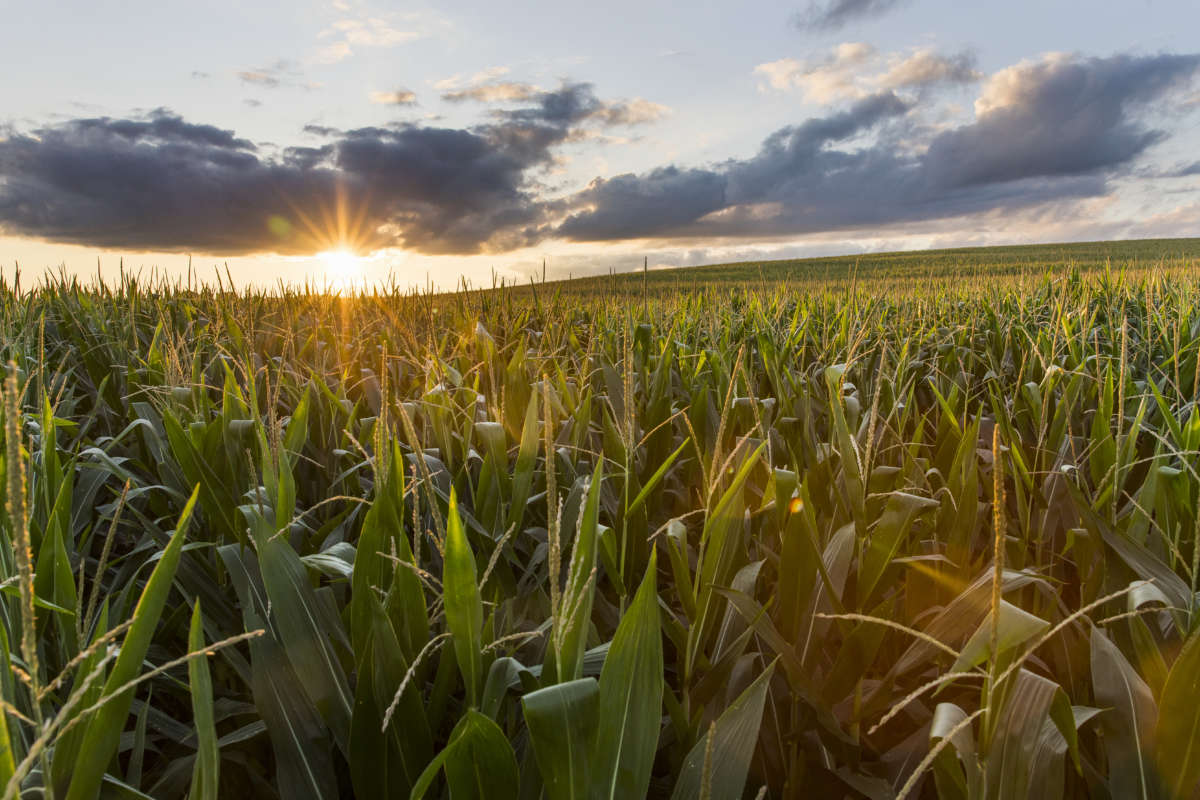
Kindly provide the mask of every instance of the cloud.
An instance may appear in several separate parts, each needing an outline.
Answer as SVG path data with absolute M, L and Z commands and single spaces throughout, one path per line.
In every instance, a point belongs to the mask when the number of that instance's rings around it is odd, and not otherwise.
M 862 94 L 856 85 L 856 78 L 859 71 L 875 54 L 875 50 L 870 44 L 849 42 L 840 44 L 824 58 L 815 62 L 805 62 L 790 57 L 758 65 L 754 71 L 765 82 L 761 87 L 782 91 L 800 89 L 809 100 L 822 103 Z
M 489 104 L 502 104 L 518 102 L 532 102 L 542 110 L 526 109 L 517 112 L 517 116 L 528 118 L 532 115 L 543 114 L 561 118 L 570 117 L 573 122 L 588 120 L 604 126 L 636 126 L 656 122 L 669 114 L 671 110 L 667 106 L 641 98 L 617 101 L 603 102 L 595 97 L 591 84 L 564 82 L 558 90 L 549 91 L 529 83 L 499 79 L 511 72 L 507 66 L 495 66 L 469 76 L 457 75 L 436 82 L 433 86 L 441 91 L 441 100 L 452 103 L 475 102 Z M 508 116 L 507 112 L 498 112 L 498 116 Z
M 880 87 L 895 89 L 925 87 L 940 84 L 968 84 L 977 82 L 985 76 L 975 68 L 975 59 L 973 54 L 967 51 L 949 55 L 941 55 L 928 48 L 917 50 L 907 57 L 891 65 L 887 72 L 877 78 Z
M 1200 176 L 1200 160 L 1187 164 L 1179 166 L 1168 174 L 1169 177 L 1181 177 Z
M 235 75 L 240 81 L 260 89 L 274 89 L 284 87 L 289 87 L 309 89 L 318 88 L 320 84 L 304 81 L 302 71 L 295 63 L 282 59 L 270 65 L 261 67 L 237 71 Z
M 315 144 L 278 149 L 255 144 L 229 130 L 190 122 L 164 109 L 129 120 L 101 116 L 57 122 L 29 131 L 0 130 L 0 232 L 54 241 L 141 250 L 230 254 L 258 252 L 313 253 L 345 242 L 364 250 L 392 246 L 433 254 L 508 251 L 554 238 L 581 242 L 648 240 L 676 244 L 769 240 L 842 231 L 943 227 L 968 215 L 1001 223 L 1013 215 L 1111 200 L 1113 181 L 1135 174 L 1148 150 L 1168 136 L 1153 123 L 1194 87 L 1200 55 L 1083 57 L 1054 54 L 998 71 L 981 88 L 971 120 L 936 128 L 922 118 L 938 110 L 925 95 L 883 86 L 909 86 L 939 69 L 907 69 L 845 106 L 777 130 L 751 156 L 698 165 L 667 164 L 592 182 L 577 191 L 553 195 L 543 182 L 557 165 L 564 144 L 661 114 L 634 101 L 601 100 L 588 83 L 566 83 L 505 106 L 488 108 L 484 123 L 463 129 L 413 123 L 345 130 L 311 127 Z M 887 77 L 895 64 L 870 73 Z
M 793 24 L 802 30 L 817 31 L 836 31 L 854 21 L 881 16 L 904 4 L 907 0 L 827 0 L 827 2 L 811 2 L 806 10 L 793 16 Z
M 861 99 L 846 110 L 771 133 L 755 156 L 702 168 L 663 167 L 595 182 L 559 205 L 566 215 L 556 234 L 574 241 L 607 241 L 629 238 L 769 237 L 937 219 L 1032 206 L 1066 198 L 1100 197 L 1108 191 L 1109 181 L 1167 135 L 1145 124 L 1151 103 L 1185 88 L 1200 68 L 1200 55 L 1118 56 L 1103 58 L 1052 55 L 1036 62 L 1024 62 L 994 75 L 982 89 L 974 121 L 933 134 L 919 150 L 899 146 L 917 128 L 910 118 L 919 103 L 887 89 Z
M 314 59 L 317 63 L 326 64 L 336 63 L 345 59 L 352 55 L 352 50 L 348 42 L 343 40 L 331 43 L 323 46 L 317 50 Z
M 976 68 L 974 55 L 969 50 L 947 55 L 940 54 L 929 48 L 918 48 L 905 53 L 882 54 L 866 43 L 849 42 L 838 45 L 820 59 L 805 61 L 787 58 L 758 65 L 753 72 L 760 78 L 760 89 L 781 91 L 799 90 L 809 102 L 829 103 L 847 99 L 859 99 L 884 90 L 911 90 L 922 91 L 943 85 L 975 83 L 984 77 Z
M 635 126 L 656 122 L 670 114 L 670 107 L 640 98 L 635 98 L 632 100 L 608 105 L 597 112 L 595 116 L 605 125 L 618 126 Z
M 262 71 L 240 71 L 235 74 L 244 82 L 254 84 L 267 88 L 277 88 L 280 84 L 280 80 L 272 74 Z
M 380 17 L 360 16 L 345 16 L 320 32 L 319 38 L 333 40 L 318 49 L 313 57 L 316 62 L 326 64 L 336 63 L 353 55 L 355 48 L 385 48 L 404 44 L 420 38 L 425 35 L 420 25 L 398 27 L 388 20 Z M 344 14 L 352 13 L 347 3 L 335 3 L 334 8 Z
M 383 19 L 371 18 L 366 20 L 356 19 L 344 19 L 334 23 L 332 29 L 342 35 L 348 44 L 366 47 L 388 47 L 406 43 L 418 38 L 422 35 L 416 31 L 396 28 Z
M 428 253 L 468 253 L 524 247 L 541 236 L 546 208 L 535 195 L 537 172 L 553 165 L 554 151 L 595 108 L 607 108 L 586 85 L 565 85 L 557 91 L 542 93 L 534 104 L 497 113 L 490 122 L 466 130 L 409 124 L 348 130 L 314 127 L 305 130 L 321 138 L 319 145 L 268 152 L 228 130 L 193 124 L 162 108 L 139 119 L 88 118 L 62 122 L 0 139 L 0 231 L 55 241 L 144 250 L 230 254 L 257 252 L 311 253 L 345 243 L 365 250 L 394 245 Z M 333 223 L 339 219 L 351 221 L 345 230 Z
M 1185 87 L 1200 67 L 1200 55 L 1116 56 L 1101 59 L 1052 54 L 1037 62 L 1024 62 L 996 73 L 987 83 L 975 104 L 976 122 L 940 135 L 931 143 L 927 157 L 930 177 L 941 186 L 960 187 L 1033 177 L 1049 177 L 1084 174 L 1125 165 L 1166 136 L 1165 132 L 1145 127 L 1138 119 L 1148 103 L 1162 97 L 1168 90 Z
M 527 101 L 533 105 L 513 111 L 494 111 L 493 116 L 513 120 L 539 120 L 556 124 L 584 125 L 593 123 L 603 126 L 634 126 L 647 124 L 657 121 L 670 113 L 669 107 L 640 98 L 630 100 L 602 101 L 596 96 L 590 83 L 578 83 L 564 82 L 557 90 L 547 91 L 523 84 L 514 84 L 519 90 L 499 95 L 497 99 Z M 493 84 L 445 94 L 442 99 L 457 101 L 468 99 L 479 100 L 490 97 L 485 94 L 477 96 L 459 96 L 462 91 L 475 92 L 497 87 Z
M 469 101 L 488 103 L 508 102 L 529 100 L 538 94 L 539 89 L 531 84 L 516 82 L 497 82 L 487 84 L 472 86 L 466 88 L 450 89 L 443 92 L 441 98 L 447 102 L 458 103 Z
M 416 104 L 416 96 L 414 92 L 406 89 L 399 89 L 391 91 L 372 91 L 369 95 L 370 102 L 375 104 L 405 106 Z
M 625 174 L 608 180 L 596 180 L 569 202 L 578 208 L 558 227 L 557 234 L 571 240 L 607 240 L 647 237 L 700 235 L 706 226 L 721 236 L 738 226 L 762 228 L 762 221 L 783 211 L 783 204 L 808 191 L 805 185 L 823 169 L 849 165 L 824 165 L 830 161 L 844 161 L 838 153 L 824 150 L 827 145 L 854 137 L 907 112 L 911 105 L 889 91 L 866 99 L 846 111 L 781 129 L 768 137 L 755 157 L 740 161 L 729 161 L 713 169 L 683 169 L 673 166 L 658 168 L 642 175 Z
M 502 65 L 497 65 L 480 71 L 470 76 L 459 74 L 434 82 L 434 88 L 441 91 L 445 91 L 475 86 L 494 81 L 510 72 L 510 67 Z

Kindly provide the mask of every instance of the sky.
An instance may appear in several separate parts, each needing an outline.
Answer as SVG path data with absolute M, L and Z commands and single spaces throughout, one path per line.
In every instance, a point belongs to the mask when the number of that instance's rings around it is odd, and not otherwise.
M 491 2 L 401 3 L 349 0 L 283 3 L 0 0 L 0 265 L 9 276 L 19 264 L 24 282 L 47 271 L 111 278 L 120 268 L 270 286 L 282 283 L 484 286 L 542 274 L 555 278 L 652 267 L 946 246 L 1200 235 L 1200 5 L 1192 0 L 968 2 L 946 0 L 798 0 L 794 2 L 602 3 Z

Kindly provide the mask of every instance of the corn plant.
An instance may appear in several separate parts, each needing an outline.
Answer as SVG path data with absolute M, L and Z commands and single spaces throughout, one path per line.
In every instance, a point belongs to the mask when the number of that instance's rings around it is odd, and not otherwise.
M 1200 472 L 1200 244 L 1188 240 L 882 255 L 873 259 L 747 265 L 428 295 L 387 286 L 340 297 L 308 286 L 239 291 L 124 275 L 115 286 L 49 278 L 32 289 L 0 284 L 0 347 L 4 361 L 0 600 L 0 785 L 6 798 L 188 797 L 669 798 L 1189 798 L 1200 788 Z

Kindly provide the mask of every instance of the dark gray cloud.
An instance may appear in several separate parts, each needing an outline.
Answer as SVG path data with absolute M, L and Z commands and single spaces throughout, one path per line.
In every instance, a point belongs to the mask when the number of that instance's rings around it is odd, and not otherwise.
M 821 172 L 845 169 L 843 154 L 825 149 L 827 145 L 856 136 L 892 118 L 905 114 L 912 105 L 890 91 L 863 99 L 846 111 L 781 129 L 767 138 L 755 158 L 728 162 L 712 169 L 660 168 L 639 176 L 628 174 L 595 182 L 573 199 L 573 204 L 584 208 L 569 215 L 557 232 L 568 239 L 604 240 L 667 235 L 688 235 L 697 231 L 696 222 L 715 212 L 735 212 L 738 225 L 757 228 L 754 208 L 738 214 L 737 207 L 789 201 Z M 718 222 L 717 227 L 728 228 L 730 222 Z
M 265 249 L 271 215 L 292 215 L 287 198 L 298 198 L 301 204 L 318 192 L 332 196 L 337 177 L 330 169 L 307 173 L 264 158 L 253 144 L 212 126 L 194 125 L 160 109 L 145 120 L 98 118 L 76 120 L 0 140 L 0 226 L 7 232 L 65 242 L 153 250 L 235 253 Z
M 1167 135 L 1163 131 L 1146 128 L 1139 120 L 1138 110 L 1194 74 L 1200 64 L 1200 56 L 1174 56 L 1134 57 L 1121 55 L 1108 58 L 1072 59 L 1059 57 L 1005 71 L 980 100 L 983 111 L 974 124 L 940 135 L 932 142 L 926 160 L 933 183 L 952 188 L 1037 177 L 1076 175 L 1126 164 Z
M 821 2 L 814 0 L 805 11 L 797 13 L 793 18 L 793 23 L 800 29 L 818 31 L 835 31 L 856 20 L 880 16 L 904 4 L 908 0 L 828 0 Z
M 305 130 L 326 139 L 323 144 L 270 153 L 224 129 L 190 123 L 163 108 L 137 120 L 102 117 L 69 121 L 0 140 L 0 230 L 57 241 L 137 249 L 228 254 L 254 252 L 309 253 L 341 244 L 341 238 L 364 248 L 396 245 L 433 253 L 468 253 L 490 248 L 509 248 L 528 243 L 543 212 L 532 193 L 534 173 L 551 162 L 551 148 L 570 137 L 572 124 L 594 100 L 579 88 L 566 87 L 520 114 L 519 109 L 490 123 L 466 130 L 406 125 L 348 130 L 314 127 Z
M 1150 103 L 1183 86 L 1200 70 L 1200 56 L 1162 56 L 1094 58 L 1056 57 L 1003 70 L 986 85 L 973 122 L 932 135 L 923 150 L 905 146 L 907 137 L 920 129 L 906 116 L 915 103 L 889 91 L 872 95 L 842 112 L 781 129 L 767 138 L 756 155 L 702 169 L 663 168 L 596 181 L 562 205 L 568 213 L 557 234 L 575 241 L 612 240 L 630 237 L 740 237 L 797 234 L 909 221 L 939 219 L 1002 208 L 1019 208 L 1058 199 L 1095 196 L 1107 192 L 1108 181 L 1166 135 L 1144 123 Z
M 578 124 L 593 123 L 603 126 L 638 125 L 656 121 L 670 112 L 665 106 L 642 99 L 614 101 L 604 101 L 596 96 L 592 84 L 564 82 L 557 90 L 545 91 L 526 83 L 512 82 L 493 82 L 460 89 L 447 90 L 441 96 L 443 100 L 455 103 L 470 101 L 488 103 L 521 101 L 532 103 L 532 106 L 511 111 L 494 111 L 493 116 L 513 120 L 538 120 L 554 124 Z
M 1134 172 L 1147 150 L 1167 135 L 1152 124 L 1159 107 L 1186 90 L 1200 69 L 1200 55 L 1115 56 L 1107 58 L 1054 56 L 1002 70 L 984 84 L 971 121 L 950 128 L 928 129 L 922 114 L 931 102 L 924 92 L 898 93 L 886 87 L 846 108 L 774 131 L 750 157 L 697 166 L 671 165 L 594 181 L 576 193 L 551 199 L 541 181 L 563 145 L 646 114 L 631 102 L 603 101 L 586 83 L 566 83 L 553 91 L 538 91 L 516 106 L 490 108 L 485 124 L 463 129 L 415 123 L 352 129 L 308 126 L 312 144 L 282 148 L 256 143 L 214 126 L 189 122 L 163 108 L 133 120 L 98 116 L 55 123 L 27 131 L 0 127 L 0 232 L 57 241 L 129 249 L 234 254 L 257 252 L 310 253 L 347 243 L 363 249 L 397 246 L 429 253 L 470 253 L 517 248 L 555 237 L 576 241 L 760 238 L 948 219 L 979 212 L 1028 208 L 1052 201 L 1105 195 L 1114 177 Z M 1200 173 L 1200 165 L 1178 165 L 1179 176 Z
M 683 169 L 670 165 L 639 175 L 627 174 L 604 180 L 597 180 L 574 198 L 572 205 L 585 205 L 587 210 L 574 212 L 558 227 L 557 234 L 568 239 L 583 240 L 612 240 L 669 235 L 673 231 L 681 230 L 708 214 L 726 207 L 727 175 L 708 169 Z

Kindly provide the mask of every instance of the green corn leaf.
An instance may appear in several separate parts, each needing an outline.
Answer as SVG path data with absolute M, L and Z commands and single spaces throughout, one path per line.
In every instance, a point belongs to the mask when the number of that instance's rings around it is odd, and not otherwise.
M 980 795 L 983 784 L 983 774 L 978 763 L 974 737 L 969 726 L 952 735 L 949 746 L 944 747 L 936 757 L 932 765 L 938 797 L 944 800 L 967 800 Z M 950 703 L 939 703 L 935 708 L 929 735 L 931 746 L 937 746 L 948 737 L 953 730 L 967 718 L 967 714 L 957 705 Z
M 693 627 L 688 660 L 694 661 L 711 628 L 715 623 L 715 604 L 718 599 L 713 587 L 728 584 L 733 566 L 745 509 L 742 493 L 751 469 L 756 465 L 766 445 L 762 443 L 746 457 L 705 524 L 701 539 L 702 555 L 696 580 L 697 622 Z
M 217 800 L 219 793 L 220 755 L 214 718 L 212 681 L 206 656 L 201 656 L 188 661 L 189 683 L 194 722 L 197 738 L 197 749 L 189 795 L 189 800 Z M 194 607 L 189 631 L 188 648 L 191 653 L 205 648 L 202 620 L 201 604 L 198 600 Z
M 769 685 L 776 665 L 773 661 L 716 720 L 713 740 L 711 764 L 705 759 L 706 743 L 704 737 L 691 749 L 684 761 L 672 795 L 672 800 L 689 800 L 700 797 L 702 786 L 711 786 L 711 798 L 741 798 L 751 761 L 757 742 Z
M 0 786 L 6 786 L 14 773 L 16 764 L 9 727 L 6 720 L 0 722 Z M 13 673 L 11 664 L 8 637 L 5 626 L 0 625 L 0 670 L 4 670 L 0 678 L 0 693 L 5 697 L 15 696 L 12 678 Z M 3 486 L 3 476 L 0 476 L 0 486 Z
M 843 406 L 846 402 L 842 389 L 846 365 L 836 365 L 825 370 L 826 385 L 828 389 L 833 431 L 838 452 L 840 456 L 839 460 L 847 494 L 849 510 L 854 520 L 860 537 L 865 535 L 866 518 L 865 499 L 866 495 L 857 443 L 850 431 Z
M 385 591 L 389 594 L 388 607 L 394 610 L 396 634 L 406 658 L 413 659 L 429 639 L 429 624 L 424 593 L 418 575 L 407 566 L 392 563 L 386 556 L 393 555 L 406 564 L 412 564 L 413 556 L 408 537 L 404 535 L 403 507 L 404 485 L 404 471 L 398 467 L 389 470 L 386 484 L 377 487 L 375 498 L 364 519 L 355 554 L 353 572 L 351 577 L 350 628 L 356 659 L 360 660 L 365 640 L 374 626 L 374 603 L 376 591 Z M 394 450 L 391 463 L 397 465 L 403 464 L 398 450 Z
M 70 780 L 70 776 L 88 726 L 79 724 L 57 737 L 51 763 L 51 778 L 55 787 L 66 787 Z M 81 709 L 89 707 L 99 700 L 103 691 L 103 681 L 96 681 L 82 698 L 79 709 L 66 720 L 64 724 L 71 722 L 79 714 Z M 103 655 L 103 651 L 97 651 L 90 657 L 83 660 L 77 670 L 77 675 L 85 676 L 93 673 L 99 666 Z M 103 600 L 97 612 L 96 637 L 101 635 L 108 630 L 109 610 L 108 600 Z
M 594 573 L 597 557 L 599 529 L 598 520 L 601 487 L 603 478 L 603 460 L 597 462 L 587 493 L 572 551 L 566 586 L 562 596 L 562 606 L 556 618 L 557 625 L 552 635 L 556 653 L 555 666 L 558 682 L 566 682 L 580 677 L 596 586 Z
M 1052 771 L 1043 763 L 1042 771 L 1060 774 L 1067 747 L 1067 740 L 1059 733 L 1058 740 L 1042 739 L 1042 729 L 1049 722 L 1052 726 L 1051 709 L 1056 700 L 1070 713 L 1070 707 L 1062 690 L 1057 683 L 1025 670 L 1020 670 L 1005 694 L 1005 701 L 986 755 L 988 796 L 998 798 L 1027 797 L 1033 792 L 1034 762 L 1058 762 Z M 1059 739 L 1063 745 L 1060 752 L 1050 753 L 1041 748 L 1057 751 Z M 1069 721 L 1068 728 L 1074 740 L 1074 723 Z
M 282 647 L 272 635 L 255 637 L 249 641 L 251 657 L 251 690 L 254 704 L 270 738 L 276 766 L 276 780 L 281 796 L 332 800 L 338 793 L 327 727 L 303 688 Z M 230 575 L 248 629 L 265 628 L 268 601 L 254 552 L 232 543 L 219 548 L 218 552 Z
M 533 678 L 531 671 L 513 657 L 502 657 L 496 659 L 490 666 L 484 688 L 480 711 L 492 719 L 496 719 L 502 704 L 510 689 L 520 687 L 523 676 Z
M 1154 738 L 1157 746 L 1155 764 L 1168 797 L 1173 798 L 1191 798 L 1200 784 L 1200 634 L 1192 634 L 1172 665 L 1163 688 Z
M 470 708 L 454 729 L 445 748 L 431 761 L 414 786 L 409 800 L 419 800 L 428 792 L 439 773 L 444 770 L 451 800 L 517 800 L 519 779 L 515 754 L 503 732 L 490 718 Z
M 385 715 L 408 671 L 409 665 L 382 605 L 378 599 L 371 598 L 373 626 L 360 646 L 354 712 L 351 731 L 349 760 L 355 795 L 363 797 L 401 797 L 407 794 L 433 755 L 432 737 L 425 714 L 425 707 L 416 682 L 411 679 L 384 730 L 383 725 Z
M 483 610 L 477 577 L 477 567 L 458 510 L 456 493 L 451 489 L 447 526 L 443 580 L 447 627 L 452 635 L 455 652 L 468 696 L 468 701 L 473 707 L 479 702 L 483 679 L 482 646 Z
M 593 771 L 596 796 L 609 799 L 644 796 L 649 784 L 661 727 L 664 684 L 662 641 L 660 633 L 658 599 L 656 588 L 656 558 L 652 553 L 645 576 L 610 645 L 599 683 L 600 711 Z
M 1153 750 L 1154 728 L 1158 713 L 1151 691 L 1116 646 L 1098 628 L 1091 631 L 1091 676 L 1097 706 L 1109 709 L 1099 717 L 1109 767 L 1108 778 L 1109 791 L 1113 797 L 1151 800 L 1157 796 L 1154 764 L 1150 757 Z
M 590 797 L 592 759 L 599 715 L 600 691 L 595 678 L 583 678 L 558 684 L 526 694 L 522 699 L 523 714 L 548 800 L 585 800 Z
M 650 478 L 646 481 L 641 490 L 627 509 L 625 514 L 627 518 L 643 505 L 655 487 L 663 478 L 681 452 L 691 443 L 689 439 L 685 439 L 674 452 L 669 455 Z
M 539 398 L 537 394 L 533 394 L 528 401 L 520 443 L 512 479 L 512 492 L 506 528 L 520 530 L 533 484 L 534 473 L 541 430 L 538 420 L 538 408 Z
M 103 697 L 106 701 L 88 722 L 76 761 L 70 773 L 70 785 L 65 794 L 66 800 L 94 800 L 99 794 L 102 780 L 118 744 L 133 698 L 129 690 L 114 696 L 116 690 L 135 678 L 139 672 L 170 591 L 199 491 L 197 486 L 185 506 L 175 530 L 149 578 L 133 613 L 133 625 L 126 633 L 120 653 L 117 657 L 104 687 Z
M 873 528 L 863 555 L 857 592 L 860 608 L 873 604 L 873 594 L 885 572 L 893 562 L 917 516 L 923 512 L 939 505 L 937 501 L 903 492 L 893 492 L 889 497 L 882 514 Z
M 278 639 L 306 693 L 331 730 L 335 742 L 343 753 L 347 752 L 352 712 L 352 697 L 346 676 L 330 639 L 334 631 L 330 629 L 302 561 L 285 537 L 276 535 L 271 525 L 258 512 L 252 512 L 250 521 L 264 586 L 270 602 L 271 617 L 278 631 Z
M 1026 642 L 1050 627 L 1050 623 L 1003 600 L 1000 607 L 999 620 L 998 654 L 990 654 L 992 615 L 990 610 L 961 651 L 951 671 L 958 671 L 970 669 L 981 664 L 990 657 L 994 659 L 1009 650 Z

